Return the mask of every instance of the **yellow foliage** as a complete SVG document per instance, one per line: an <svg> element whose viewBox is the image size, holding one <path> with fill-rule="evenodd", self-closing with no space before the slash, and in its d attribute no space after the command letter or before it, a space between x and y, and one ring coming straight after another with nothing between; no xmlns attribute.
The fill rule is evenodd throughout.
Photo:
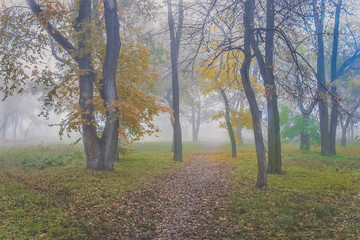
<svg viewBox="0 0 360 240"><path fill-rule="evenodd" d="M236 50L231 51L222 53L222 57L215 58L213 57L208 58L205 62L200 65L198 69L199 79L202 83L202 92L206 95L212 92L217 91L224 88L231 89L237 89L242 88L240 75L239 74L242 62L244 57L242 53ZM216 42L210 46L210 47L214 47L216 44Z"/></svg>
<svg viewBox="0 0 360 240"><path fill-rule="evenodd" d="M152 62L149 55L149 49L139 44L123 38L116 74L116 84L118 100L111 104L118 109L120 122L119 133L122 140L129 142L139 139L145 135L149 135L159 130L153 123L154 117L160 112L171 112L168 108L159 104L155 95L155 82L158 80L159 74L153 71L151 67ZM66 122L61 127L61 134L66 130L69 134L72 130L78 131L82 122L80 109L77 104L78 89L77 84L77 80L80 74L79 70L68 71L62 81L51 94L59 99L72 99L73 104L69 107L70 113ZM98 57L93 59L93 66L96 77L96 89L93 102L97 118L104 119L105 113L104 103L98 90L102 86L98 83L102 77L102 57L105 53L105 45L102 38L98 38L94 37L91 44L98 53L92 55ZM94 41L97 42L96 48ZM96 125L97 123L91 123Z"/></svg>

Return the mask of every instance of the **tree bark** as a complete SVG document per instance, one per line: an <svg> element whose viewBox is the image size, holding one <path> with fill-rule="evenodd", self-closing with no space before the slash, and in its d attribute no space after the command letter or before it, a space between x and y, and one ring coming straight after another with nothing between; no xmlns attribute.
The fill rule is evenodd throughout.
<svg viewBox="0 0 360 240"><path fill-rule="evenodd" d="M192 114L191 118L192 126L192 140L197 143L198 139L199 132L201 120L201 106L200 102L197 106L197 108L194 106L192 106Z"/></svg>
<svg viewBox="0 0 360 240"><path fill-rule="evenodd" d="M201 101L200 96L199 94L198 99L197 115L196 124L195 133L196 141L198 141L199 132L201 123Z"/></svg>
<svg viewBox="0 0 360 240"><path fill-rule="evenodd" d="M236 130L237 135L239 143L239 145L243 145L244 141L243 140L242 131L242 127L238 127Z"/></svg>
<svg viewBox="0 0 360 240"><path fill-rule="evenodd" d="M342 147L346 147L346 139L347 141L346 136L347 134L346 133L347 129L344 127L340 128L342 129L342 133L341 144Z"/></svg>
<svg viewBox="0 0 360 240"><path fill-rule="evenodd" d="M298 93L299 93L298 104L299 109L302 115L302 119L303 125L307 126L309 125L310 115L314 108L316 103L315 101L312 101L310 105L306 108L305 107L303 101L301 98L303 94L303 87L302 89L300 78L298 74L296 74L296 78ZM303 130L300 130L300 150L307 151L310 149L310 133Z"/></svg>
<svg viewBox="0 0 360 240"><path fill-rule="evenodd" d="M20 114L21 113L18 112L14 113L13 121L14 119L13 126L14 124L13 129L13 139L15 142L17 135L17 129L20 116Z"/></svg>
<svg viewBox="0 0 360 240"><path fill-rule="evenodd" d="M261 112L259 109L256 99L255 94L250 82L250 78L249 71L252 57L251 54L251 41L253 33L252 27L254 23L254 18L255 4L254 0L245 0L244 17L244 27L245 31L244 38L244 52L245 58L241 68L241 79L247 99L248 100L251 112L254 129L254 134L257 157L258 172L256 185L259 189L267 186L267 180L265 148L263 141L262 131L261 126Z"/></svg>
<svg viewBox="0 0 360 240"><path fill-rule="evenodd" d="M230 118L230 105L228 99L224 90L221 90L221 95L224 101L225 109L225 120L227 127L230 139L232 152L232 158L236 158L237 156L236 142L234 133Z"/></svg>
<svg viewBox="0 0 360 240"><path fill-rule="evenodd" d="M104 130L100 140L101 140L102 153L105 170L113 169L114 161L116 158L116 154L118 147L118 131L119 125L118 110L115 104L118 99L116 87L116 71L120 50L121 44L119 32L119 21L117 13L117 6L116 0L104 0L105 21L106 31L106 37L107 43L105 60L103 64L103 69L102 90L104 94L104 102L106 110L106 121Z"/></svg>
<svg viewBox="0 0 360 240"><path fill-rule="evenodd" d="M191 106L191 116L192 132L192 139L193 141L197 141L197 137L195 131L196 133L196 126L195 111L195 107L193 106Z"/></svg>
<svg viewBox="0 0 360 240"><path fill-rule="evenodd" d="M174 146L174 154L173 161L183 161L182 154L182 141L180 121L180 114L179 91L178 66L179 53L181 36L182 31L183 17L183 1L179 0L179 15L178 24L175 30L175 24L172 11L172 1L168 0L168 20L170 36L170 53L171 57L172 79L173 109L174 123L173 127L174 133L173 132L174 140L173 142Z"/></svg>
<svg viewBox="0 0 360 240"><path fill-rule="evenodd" d="M232 152L232 157L235 158L237 157L236 142L234 133L230 118L230 105L226 94L224 90L220 88L219 87L219 91L224 101L225 112L225 116L224 116L227 129L229 134ZM222 67L224 63L224 58L223 60L224 54L221 54L221 57L219 65L219 70L216 75L214 81L217 82L220 76Z"/></svg>
<svg viewBox="0 0 360 240"><path fill-rule="evenodd" d="M302 130L300 132L300 150L307 151L310 149L310 136L309 132L304 132L306 131ZM302 112L302 120L305 125L308 125L309 120L310 116L311 115Z"/></svg>
<svg viewBox="0 0 360 240"><path fill-rule="evenodd" d="M87 49L87 42L91 40L90 30L91 18L91 0L79 0L78 16L75 21L75 29L78 33L78 48L76 49L67 38L58 31L48 22L44 24L48 34L68 52L78 64L80 72L79 81L79 88L80 92L79 99L79 104L81 109L82 127L83 140L86 156L86 168L92 170L112 170L116 158L116 154L118 147L118 130L119 126L118 111L114 103L117 99L115 79L116 69L121 44L119 33L119 22L117 14L117 9L116 0L103 0L105 15L106 37L107 43L105 60L103 66L103 79L100 80L101 86L99 89L100 94L104 101L106 112L106 116L105 126L101 138L98 138L95 118L94 114L93 97L95 77L92 70L91 61L91 54ZM35 0L27 0L28 5L36 16L41 17L42 10ZM78 53L74 57L74 52Z"/></svg>
<svg viewBox="0 0 360 240"><path fill-rule="evenodd" d="M81 72L79 79L79 86L80 92L79 99L79 103L82 113L82 122L83 141L86 157L86 169L99 170L103 168L102 160L101 157L100 142L97 136L97 129L95 123L93 100L93 75L91 71L91 56L90 52L84 52L87 40L91 38L89 29L86 29L91 20L91 0L81 0L79 3L79 14L75 21L76 21L75 30L79 33L78 42L78 65Z"/></svg>
<svg viewBox="0 0 360 240"><path fill-rule="evenodd" d="M317 39L317 77L318 93L319 113L320 124L321 146L321 155L327 155L330 153L329 130L329 118L327 100L327 90L325 78L325 63L323 34L325 11L325 4L324 0L321 0L319 9L317 5L317 0L313 0L312 4L313 8L316 31Z"/></svg>
<svg viewBox="0 0 360 240"><path fill-rule="evenodd" d="M339 109L339 105L337 95L337 89L335 85L331 85L331 100L332 108L330 122L330 131L329 136L330 140L329 145L329 154L334 155L336 155L336 133L338 121ZM336 5L335 21L333 41L332 55L331 62L331 84L332 82L333 84L337 77L337 56L338 52L339 30L340 16L341 10L342 0L338 0L337 7Z"/></svg>
<svg viewBox="0 0 360 240"><path fill-rule="evenodd" d="M274 59L273 55L274 51L274 34L275 30L274 26L275 16L275 7L274 0L267 0L266 26L265 47L265 61L263 58L257 41L252 36L251 46L253 47L260 70L260 72L263 78L264 82L268 114L268 173L279 174L281 173L282 160L281 155L281 146L280 125L276 86L274 78Z"/></svg>
<svg viewBox="0 0 360 240"><path fill-rule="evenodd" d="M9 116L6 116L2 124L1 128L2 134L2 138L5 139L6 137L7 130L8 126L8 120Z"/></svg>
<svg viewBox="0 0 360 240"><path fill-rule="evenodd" d="M342 136L341 141L341 146L344 147L346 146L346 142L347 132L349 128L350 123L351 124L352 130L352 136L353 134L353 122L351 118L352 118L354 113L356 112L360 105L360 98L359 98L356 105L347 113L345 114L347 114L345 122L341 121Z"/></svg>
<svg viewBox="0 0 360 240"><path fill-rule="evenodd" d="M173 102L170 96L171 94L172 96L172 89L169 89L165 97L165 98L167 101L169 105L173 112ZM174 133L174 122L173 116L172 117L171 115L169 119ZM173 133L173 136L171 148L171 152L174 153L174 136L175 136Z"/></svg>

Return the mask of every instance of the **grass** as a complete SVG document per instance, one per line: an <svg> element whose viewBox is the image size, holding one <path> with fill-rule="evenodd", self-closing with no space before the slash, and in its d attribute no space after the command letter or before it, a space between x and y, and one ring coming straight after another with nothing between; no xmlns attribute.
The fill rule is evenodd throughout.
<svg viewBox="0 0 360 240"><path fill-rule="evenodd" d="M44 145L24 147L15 147L0 150L0 239L84 239L85 237L95 239L102 239L104 235L111 227L113 207L124 199L128 193L143 186L157 178L184 165L172 161L171 147L171 143L148 144L136 144L129 155L121 157L120 161L115 163L115 170L111 172L101 172L85 171L84 153L77 148L64 145Z"/></svg>
<svg viewBox="0 0 360 240"><path fill-rule="evenodd" d="M261 190L254 188L256 177L256 167L255 154L246 147L240 149L239 157L233 163L238 166L233 177L227 210L221 214L227 216L231 222L231 227L224 237L231 239L360 239L360 166L359 145L354 145L343 149L338 148L338 155L333 157L325 157L320 155L318 149L306 153L298 151L295 146L284 146L283 151L283 167L284 173L280 175L268 175L268 188Z"/></svg>
<svg viewBox="0 0 360 240"><path fill-rule="evenodd" d="M226 221L224 233L214 233L214 239L360 239L360 165L359 144L353 144L346 148L338 148L338 155L334 157L324 157L319 154L319 148L306 153L299 151L296 145L283 145L283 175L268 175L268 187L262 191L255 188L256 174L256 155L252 145L239 147L237 159L232 159L228 145L222 147L219 151L205 149L202 143L184 142L184 154L185 164L172 162L171 143L167 142L136 143L129 150L130 154L121 157L120 161L115 163L115 170L111 172L94 172L85 170L84 154L80 148L59 144L18 147L0 149L0 239L105 239L109 232L124 231L125 229L114 227L120 225L113 222L121 218L126 224L131 224L125 215L119 216L119 212L114 209L122 205L128 194L186 165L194 154L206 152L206 156L233 163L237 167L232 177L227 205L219 209L218 213L220 221Z"/></svg>

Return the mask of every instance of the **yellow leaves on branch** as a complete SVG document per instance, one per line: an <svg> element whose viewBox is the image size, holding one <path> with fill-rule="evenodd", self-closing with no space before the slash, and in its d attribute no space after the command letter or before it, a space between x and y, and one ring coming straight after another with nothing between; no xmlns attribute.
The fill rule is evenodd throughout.
<svg viewBox="0 0 360 240"><path fill-rule="evenodd" d="M152 70L151 65L152 62L149 56L150 52L149 49L143 46L124 39L122 50L120 53L119 62L117 69L117 80L116 82L119 100L118 103L118 107L120 114L122 129L120 129L120 133L126 129L128 138L136 140L147 134L148 134L158 131L158 130L153 123L154 116L166 109L157 103L157 97L154 95L155 91L155 83L158 79L159 75Z"/></svg>
<svg viewBox="0 0 360 240"><path fill-rule="evenodd" d="M230 89L237 89L242 86L240 83L241 82L240 75L240 70L244 57L242 53L238 51L235 50L222 53L222 62L220 56L216 58L212 57L208 58L205 62L202 63L198 69L199 75L199 79L202 83L203 94L207 95L212 92L216 92L223 88Z"/></svg>
<svg viewBox="0 0 360 240"><path fill-rule="evenodd" d="M251 113L250 111L246 109L241 109L243 110L237 111L234 110L230 111L230 120L231 124L233 127L235 129L239 127L242 128L253 129L253 126ZM225 112L223 111L219 111L214 115L213 115L211 119L214 120L221 120L225 118ZM227 127L225 123L221 123L220 126L221 128L225 128L226 129Z"/></svg>
<svg viewBox="0 0 360 240"><path fill-rule="evenodd" d="M122 39L122 45L119 57L116 74L116 84L118 100L114 103L118 110L120 122L119 133L123 141L132 141L137 140L144 136L159 131L153 122L154 118L160 112L169 112L169 109L159 104L155 95L155 84L159 79L159 74L153 71L152 66L149 49L140 44L130 41L132 40ZM103 116L105 115L105 110L103 106L103 101L97 92L97 97L94 101L95 110ZM97 68L97 76L100 78L102 69ZM100 67L100 62L97 66Z"/></svg>

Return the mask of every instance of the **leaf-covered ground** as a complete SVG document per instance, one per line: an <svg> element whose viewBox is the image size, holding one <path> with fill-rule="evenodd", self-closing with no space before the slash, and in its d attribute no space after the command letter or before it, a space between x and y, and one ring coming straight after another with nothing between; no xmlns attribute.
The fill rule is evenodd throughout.
<svg viewBox="0 0 360 240"><path fill-rule="evenodd" d="M119 212L118 227L125 229L117 235L112 236L113 239L204 239L210 238L219 231L224 231L223 226L220 224L222 219L217 218L215 211L223 207L227 191L228 179L234 168L232 165L224 162L209 160L209 157L205 155L193 155L189 158L191 162L182 169L164 178L157 181L143 189L134 193L122 204L118 205Z"/></svg>
<svg viewBox="0 0 360 240"><path fill-rule="evenodd" d="M256 179L256 155L253 146L241 146L238 150L238 158L231 159L229 146L206 146L189 142L184 144L184 163L172 162L171 143L154 143L138 144L129 149L130 154L121 158L115 165L114 172L93 172L84 170L84 154L80 149L64 145L46 145L0 148L0 239L181 239L360 239L360 143L353 144L345 148L338 148L338 155L334 157L322 157L316 148L307 153L301 152L296 145L283 147L283 175L269 175L269 187L261 191L254 187Z"/></svg>

